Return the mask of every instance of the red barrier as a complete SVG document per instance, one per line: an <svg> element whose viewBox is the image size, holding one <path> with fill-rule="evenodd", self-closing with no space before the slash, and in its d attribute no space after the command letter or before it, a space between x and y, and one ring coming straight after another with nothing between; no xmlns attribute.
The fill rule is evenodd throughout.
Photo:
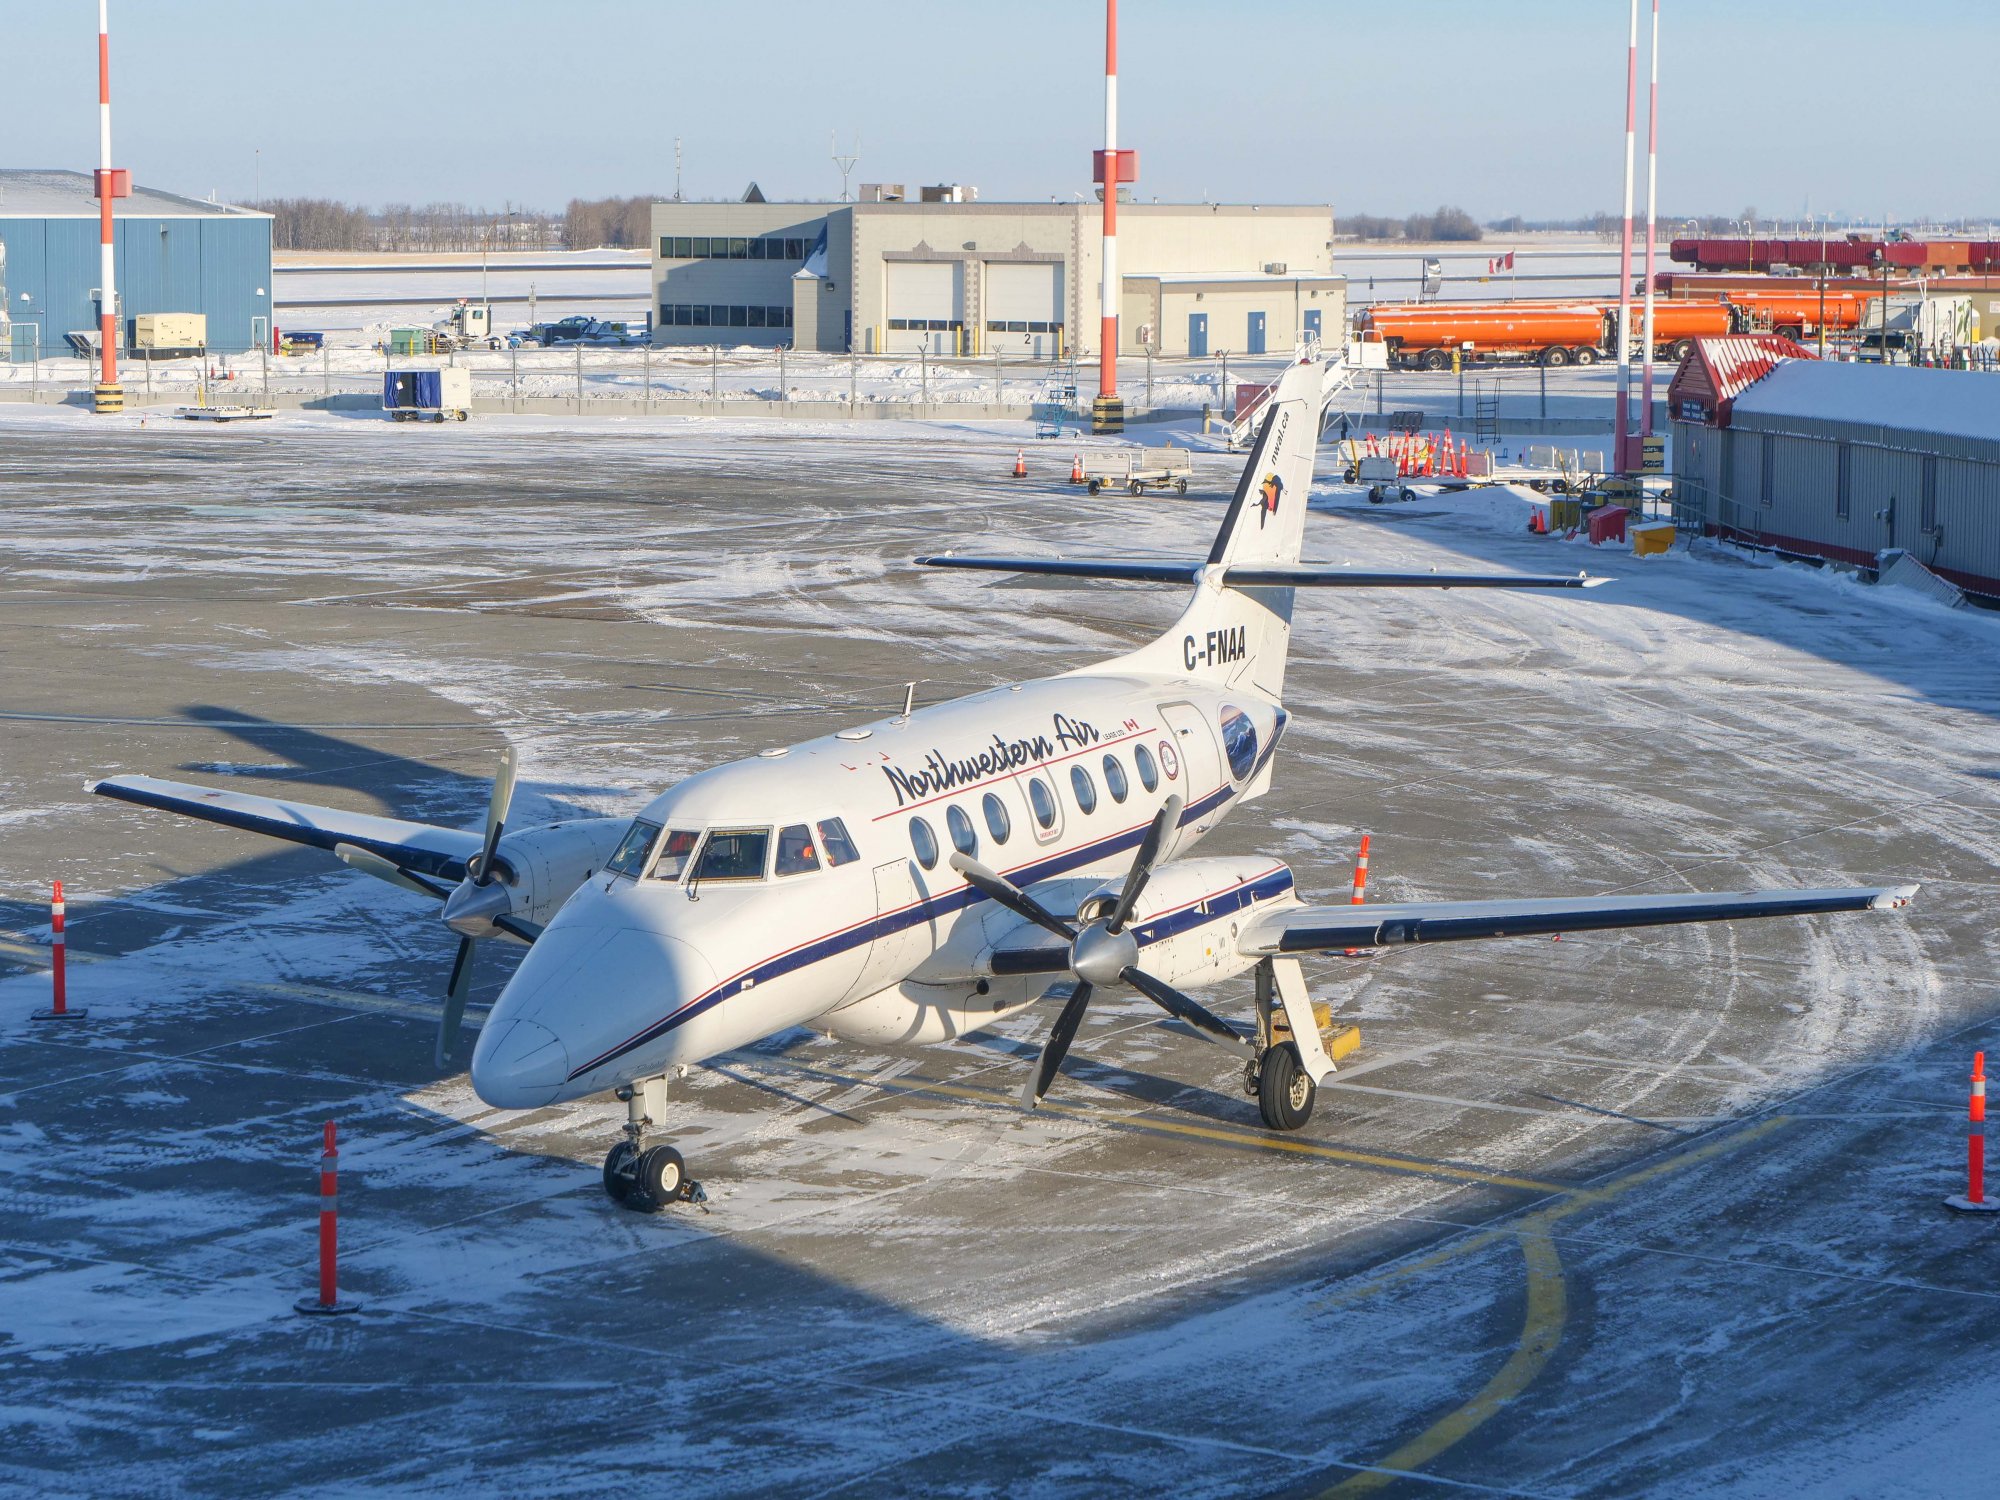
<svg viewBox="0 0 2000 1500"><path fill-rule="evenodd" d="M1609 541L1625 541L1628 512L1625 507L1605 506L1592 512L1588 519L1588 535L1590 541L1594 546Z"/></svg>
<svg viewBox="0 0 2000 1500"><path fill-rule="evenodd" d="M1356 905L1363 904L1368 868L1371 835L1363 834L1361 841L1354 877L1350 904ZM1358 956L1360 949L1345 949L1343 955L1349 957Z"/></svg>
<svg viewBox="0 0 2000 1500"><path fill-rule="evenodd" d="M337 1207L338 1203L336 1125L332 1120L324 1124L324 1144L320 1167L319 1250L319 1289L317 1295L299 1299L294 1305L298 1312L317 1315L343 1314L358 1311L360 1304L352 1299L342 1302L337 1295Z"/></svg>
<svg viewBox="0 0 2000 1500"><path fill-rule="evenodd" d="M88 1015L86 1010L68 1008L66 992L66 958L65 903L62 883L57 881L53 883L51 907L51 953L52 1003L50 1009L31 1013L31 1020L76 1020Z"/></svg>
<svg viewBox="0 0 2000 1500"><path fill-rule="evenodd" d="M1965 1212L2000 1212L2000 1204L1987 1201L1984 1192L1985 1053L1981 1051L1975 1054L1969 1103L1967 1190L1964 1195L1945 1200L1948 1207Z"/></svg>

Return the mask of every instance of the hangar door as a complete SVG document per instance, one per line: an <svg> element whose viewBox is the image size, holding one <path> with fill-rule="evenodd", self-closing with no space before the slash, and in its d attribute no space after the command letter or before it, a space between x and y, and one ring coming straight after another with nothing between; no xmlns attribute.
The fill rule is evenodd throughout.
<svg viewBox="0 0 2000 1500"><path fill-rule="evenodd" d="M997 263L985 265L984 329L982 351L1052 358L1060 352L1063 327L1062 263Z"/></svg>
<svg viewBox="0 0 2000 1500"><path fill-rule="evenodd" d="M885 263L887 323L880 349L884 352L914 353L924 349L937 354L960 354L963 334L963 269L958 262L891 262Z"/></svg>

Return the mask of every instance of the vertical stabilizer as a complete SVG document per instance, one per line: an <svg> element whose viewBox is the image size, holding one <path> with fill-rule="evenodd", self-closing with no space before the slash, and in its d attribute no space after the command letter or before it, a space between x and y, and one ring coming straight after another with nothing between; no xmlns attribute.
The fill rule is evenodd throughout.
<svg viewBox="0 0 2000 1500"><path fill-rule="evenodd" d="M1297 562L1301 556L1307 506L1327 392L1328 365L1317 361L1289 366L1273 392L1232 499L1207 560L1210 566L1186 611L1167 634L1118 663L1134 669L1252 686L1274 699L1281 697L1294 597L1292 587L1221 588L1218 580L1221 566Z"/></svg>

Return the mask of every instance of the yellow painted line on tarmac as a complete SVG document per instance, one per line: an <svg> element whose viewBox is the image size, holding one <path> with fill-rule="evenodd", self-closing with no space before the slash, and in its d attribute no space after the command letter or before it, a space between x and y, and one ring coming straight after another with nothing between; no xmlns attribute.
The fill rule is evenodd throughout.
<svg viewBox="0 0 2000 1500"><path fill-rule="evenodd" d="M1638 1187L1752 1143L1791 1122L1787 1116L1772 1116L1617 1176L1600 1186L1573 1191L1563 1201L1530 1213L1516 1226L1476 1234L1375 1279L1352 1295L1363 1297L1486 1247L1511 1234L1520 1244L1528 1272L1526 1308L1521 1335L1507 1361L1472 1397L1376 1463L1323 1492L1318 1500L1342 1500L1372 1493L1420 1469L1463 1440L1525 1392L1542 1373L1559 1344L1567 1315L1566 1285L1552 1225L1582 1210L1614 1201ZM1324 1300L1319 1306L1353 1299L1349 1296Z"/></svg>
<svg viewBox="0 0 2000 1500"><path fill-rule="evenodd" d="M1044 1100L1037 1111L1127 1130L1209 1140L1229 1145L1321 1159L1408 1175L1414 1175L1545 1194L1571 1194L1575 1186L1462 1166L1358 1151L1273 1135L1161 1119L1112 1116L1099 1109ZM821 1069L801 1070L848 1085L938 1096L1015 1107L1017 1094L904 1076L883 1082Z"/></svg>

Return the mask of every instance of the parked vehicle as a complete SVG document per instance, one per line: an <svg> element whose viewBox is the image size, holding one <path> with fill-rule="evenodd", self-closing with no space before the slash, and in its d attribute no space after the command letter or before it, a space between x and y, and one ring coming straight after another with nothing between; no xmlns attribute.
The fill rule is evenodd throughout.
<svg viewBox="0 0 2000 1500"><path fill-rule="evenodd" d="M459 365L440 368L385 371L381 406L395 421L468 419L471 401L471 371Z"/></svg>
<svg viewBox="0 0 2000 1500"><path fill-rule="evenodd" d="M1375 306L1357 313L1356 325L1361 337L1386 343L1392 365L1435 371L1451 368L1454 350L1462 361L1477 363L1516 360L1551 366L1588 365L1615 356L1618 303L1602 300L1542 302L1524 300L1499 303L1428 303ZM1738 330L1739 318L1718 298L1695 301L1655 301L1654 348L1661 358L1683 359L1697 337L1721 336ZM1635 345L1643 335L1643 309L1634 304L1630 333Z"/></svg>

